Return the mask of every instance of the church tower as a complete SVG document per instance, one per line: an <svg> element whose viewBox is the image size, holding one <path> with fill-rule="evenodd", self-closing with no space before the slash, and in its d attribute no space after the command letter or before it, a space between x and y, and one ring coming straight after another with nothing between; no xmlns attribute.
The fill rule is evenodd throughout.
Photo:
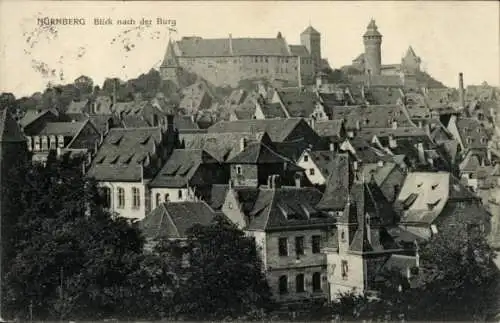
<svg viewBox="0 0 500 323"><path fill-rule="evenodd" d="M363 36L363 40L365 49L365 73L372 75L381 75L381 50L382 36L379 31L374 20L372 19L369 24L365 33Z"/></svg>
<svg viewBox="0 0 500 323"><path fill-rule="evenodd" d="M301 45L305 46L309 52L312 58L314 66L314 72L318 71L321 67L321 34L310 25L300 34Z"/></svg>
<svg viewBox="0 0 500 323"><path fill-rule="evenodd" d="M179 84L180 66L176 55L174 49L174 45L171 40L169 40L163 62L160 67L160 73L162 80L169 80L173 82L178 85Z"/></svg>

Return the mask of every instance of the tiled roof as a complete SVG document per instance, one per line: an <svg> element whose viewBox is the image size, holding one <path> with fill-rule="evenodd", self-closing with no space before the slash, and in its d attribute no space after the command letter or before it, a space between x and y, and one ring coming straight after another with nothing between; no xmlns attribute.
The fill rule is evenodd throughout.
<svg viewBox="0 0 500 323"><path fill-rule="evenodd" d="M72 101L69 105L66 111L68 113L81 113L86 112L85 110L88 104L89 104L89 100L83 100L81 101Z"/></svg>
<svg viewBox="0 0 500 323"><path fill-rule="evenodd" d="M135 182L139 182L143 180L142 166L137 164L125 165L102 165L96 164L98 165L92 165L87 174L88 177L92 177L99 181L106 181Z"/></svg>
<svg viewBox="0 0 500 323"><path fill-rule="evenodd" d="M44 136L53 135L71 136L75 136L86 123L86 121L82 122L50 122L45 124L44 128L40 131L38 135Z"/></svg>
<svg viewBox="0 0 500 323"><path fill-rule="evenodd" d="M420 137L426 139L430 138L425 129L416 127L399 127L397 128L362 128L357 134L357 136L361 137L367 140L371 140L375 136L382 138L391 136L396 139L401 138L411 138Z"/></svg>
<svg viewBox="0 0 500 323"><path fill-rule="evenodd" d="M220 210L222 207L225 201L226 196L229 189L229 185L225 184L213 184L211 190L210 195L208 198L210 207L215 210Z"/></svg>
<svg viewBox="0 0 500 323"><path fill-rule="evenodd" d="M261 188L256 191L250 191L249 200L243 208L243 210L249 219L247 230L276 230L284 227L308 225L326 225L335 223L335 219L317 211L315 206L321 198L321 192L314 188L310 187L282 187L274 189ZM238 194L239 199L241 204L241 194ZM255 199L255 192L257 192L257 196Z"/></svg>
<svg viewBox="0 0 500 323"><path fill-rule="evenodd" d="M167 161L162 168L149 184L150 187L173 187L177 188L181 187L185 187L189 185L191 180L200 166L209 163L219 163L215 159L206 152L199 149L175 149Z"/></svg>
<svg viewBox="0 0 500 323"><path fill-rule="evenodd" d="M186 37L181 40L176 42L176 46L178 56L191 57L209 57L240 56L263 55L270 56L290 56L288 47L284 39L276 38L242 38L204 39L197 37Z"/></svg>
<svg viewBox="0 0 500 323"><path fill-rule="evenodd" d="M195 129L199 129L199 125L195 122L191 116L181 116L177 115L175 116L174 117L174 125L177 129L182 130L191 129L191 130Z"/></svg>
<svg viewBox="0 0 500 323"><path fill-rule="evenodd" d="M302 45L289 45L290 51L293 56L306 57L310 57L310 54L306 47Z"/></svg>
<svg viewBox="0 0 500 323"><path fill-rule="evenodd" d="M320 101L316 94L312 92L300 91L278 91L279 96L284 106L288 113L289 117L308 117L314 112L316 103Z"/></svg>
<svg viewBox="0 0 500 323"><path fill-rule="evenodd" d="M346 154L338 154L332 161L330 168L330 173L327 179L325 191L320 201L316 207L327 210L342 210L345 208L348 198L348 192L350 184L350 171L348 155Z"/></svg>
<svg viewBox="0 0 500 323"><path fill-rule="evenodd" d="M24 115L20 121L20 124L22 128L24 128L40 118L41 117L47 114L54 114L49 110L45 110L40 112L37 110L28 110Z"/></svg>
<svg viewBox="0 0 500 323"><path fill-rule="evenodd" d="M111 176L104 176L109 180L119 181L123 178L129 178L128 174L120 172L123 168L130 167L135 168L135 165L143 165L145 161L155 155L157 148L160 144L162 139L162 133L160 128L112 128L109 132L97 152L92 166L90 171L95 168L96 179L101 180L101 174L98 170L106 166L118 170Z"/></svg>
<svg viewBox="0 0 500 323"><path fill-rule="evenodd" d="M208 133L219 133L240 132L251 133L266 132L273 142L281 142L287 139L287 138L300 122L305 122L300 118L289 118L287 119L278 119L256 120L221 121L208 128Z"/></svg>
<svg viewBox="0 0 500 323"><path fill-rule="evenodd" d="M412 122L407 117L402 109L402 107L398 105L385 105L381 106L371 105L366 107L360 106L351 106L353 107L336 106L329 110L333 120L346 120L346 129L356 129L358 124L362 128L385 128L392 127L392 122L395 121L398 127L405 127L414 126Z"/></svg>
<svg viewBox="0 0 500 323"><path fill-rule="evenodd" d="M324 137L335 138L340 139L343 135L343 129L344 121L342 120L329 120L325 121L317 121L314 126L314 129L319 136Z"/></svg>
<svg viewBox="0 0 500 323"><path fill-rule="evenodd" d="M481 124L478 120L471 118L458 118L456 124L463 144L467 149L472 148L488 148L488 143L489 137L485 128Z"/></svg>
<svg viewBox="0 0 500 323"><path fill-rule="evenodd" d="M140 128L149 127L151 126L146 120L145 121L141 115L127 115L120 119L124 128Z"/></svg>
<svg viewBox="0 0 500 323"><path fill-rule="evenodd" d="M140 115L144 107L148 102L149 101L129 101L127 102L117 102L112 106L112 110L116 113L120 114L121 115Z"/></svg>
<svg viewBox="0 0 500 323"><path fill-rule="evenodd" d="M146 237L151 239L168 238L172 239L179 238L186 238L188 230L196 224L205 225L209 225L215 217L215 212L204 202L171 202L162 204L145 217L140 223L140 227Z"/></svg>
<svg viewBox="0 0 500 323"><path fill-rule="evenodd" d="M370 104L379 105L392 105L397 104L401 99L402 101L402 96L401 91L397 88L370 88L365 90L365 95L367 100Z"/></svg>
<svg viewBox="0 0 500 323"><path fill-rule="evenodd" d="M257 142L248 144L246 148L242 151L232 158L226 161L226 163L235 164L266 164L287 163L293 166L293 162L287 158L278 154L265 144L261 142Z"/></svg>
<svg viewBox="0 0 500 323"><path fill-rule="evenodd" d="M337 153L329 150L324 151L310 151L309 154L310 158L315 164L323 175L327 178L337 165Z"/></svg>
<svg viewBox="0 0 500 323"><path fill-rule="evenodd" d="M375 20L371 19L369 25L368 23L367 29L364 35L364 37L373 36L382 36L378 30L378 28L375 22Z"/></svg>
<svg viewBox="0 0 500 323"><path fill-rule="evenodd" d="M228 160L239 154L241 150L241 140L246 139L248 144L252 142L261 142L266 134L262 132L251 133L237 132L230 133L226 132L224 133L181 133L179 136L179 140L185 149L203 149L219 161L220 163Z"/></svg>
<svg viewBox="0 0 500 323"><path fill-rule="evenodd" d="M437 109L438 108L447 106L449 103L458 101L459 97L457 89L441 88L433 88L431 89L427 89L424 93L427 105L431 110Z"/></svg>
<svg viewBox="0 0 500 323"><path fill-rule="evenodd" d="M239 120L249 120L253 119L253 118L255 111L236 109L233 111L238 121Z"/></svg>
<svg viewBox="0 0 500 323"><path fill-rule="evenodd" d="M103 115L98 114L100 115L89 115L88 117L90 121L96 128L99 132L99 133L103 134L108 130L108 123L110 120L114 124L118 123L118 121L115 115L109 115L101 114Z"/></svg>
<svg viewBox="0 0 500 323"><path fill-rule="evenodd" d="M377 185L381 186L385 181L391 173L397 166L396 163L388 162L383 162L383 164L381 165L377 163L369 163L361 165L363 174L366 179L370 179L373 177Z"/></svg>
<svg viewBox="0 0 500 323"><path fill-rule="evenodd" d="M21 130L18 124L10 114L6 108L0 111L0 142L24 142L26 139Z"/></svg>
<svg viewBox="0 0 500 323"><path fill-rule="evenodd" d="M286 118L285 112L284 111L280 103L266 103L260 105L262 111L266 119L279 118Z"/></svg>
<svg viewBox="0 0 500 323"><path fill-rule="evenodd" d="M354 149L354 157L359 161L366 163L376 163L380 160L387 155L387 152L381 150L374 147L367 141L361 138L357 137L349 140L349 144L350 143Z"/></svg>
<svg viewBox="0 0 500 323"><path fill-rule="evenodd" d="M450 187L450 174L446 172L429 173L421 172L414 172L407 175L406 179L397 199L403 207L403 215L400 222L422 223L431 224L437 218L444 208L449 199Z"/></svg>

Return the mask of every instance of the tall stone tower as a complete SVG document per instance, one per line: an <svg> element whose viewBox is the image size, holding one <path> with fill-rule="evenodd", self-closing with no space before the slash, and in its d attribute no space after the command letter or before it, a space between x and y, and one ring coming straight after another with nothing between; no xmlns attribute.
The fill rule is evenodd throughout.
<svg viewBox="0 0 500 323"><path fill-rule="evenodd" d="M180 70L180 66L176 55L174 50L174 46L171 40L169 40L164 58L162 63L160 67L160 73L162 80L169 80L173 82L178 85L179 83Z"/></svg>
<svg viewBox="0 0 500 323"><path fill-rule="evenodd" d="M381 50L382 36L379 32L375 22L372 18L369 24L365 33L363 36L363 40L365 48L365 73L372 75L380 75L381 71Z"/></svg>
<svg viewBox="0 0 500 323"><path fill-rule="evenodd" d="M311 55L313 61L315 73L321 68L321 34L310 25L301 33L300 37L301 41L301 45L305 46L308 50Z"/></svg>

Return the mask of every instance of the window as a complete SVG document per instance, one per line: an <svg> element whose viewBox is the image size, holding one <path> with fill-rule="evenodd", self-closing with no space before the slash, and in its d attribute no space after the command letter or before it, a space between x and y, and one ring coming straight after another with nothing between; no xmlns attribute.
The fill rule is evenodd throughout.
<svg viewBox="0 0 500 323"><path fill-rule="evenodd" d="M297 256L304 255L304 237L300 236L295 238L295 244L296 254Z"/></svg>
<svg viewBox="0 0 500 323"><path fill-rule="evenodd" d="M41 137L42 143L42 150L48 150L48 140L47 136L43 136Z"/></svg>
<svg viewBox="0 0 500 323"><path fill-rule="evenodd" d="M284 238L279 238L278 245L279 243L279 255L282 256L288 256L288 240L285 236Z"/></svg>
<svg viewBox="0 0 500 323"><path fill-rule="evenodd" d="M178 199L182 199L183 197L183 191L182 190L178 190Z"/></svg>
<svg viewBox="0 0 500 323"><path fill-rule="evenodd" d="M309 156L307 155L304 156L304 161L307 162L308 162L309 158Z"/></svg>
<svg viewBox="0 0 500 323"><path fill-rule="evenodd" d="M309 173L310 175L314 175L315 173L315 171L312 167L310 170L309 168Z"/></svg>
<svg viewBox="0 0 500 323"><path fill-rule="evenodd" d="M34 139L34 150L36 151L40 150L40 138L37 136L35 136Z"/></svg>
<svg viewBox="0 0 500 323"><path fill-rule="evenodd" d="M236 171L237 175L241 175L242 174L242 170L241 166L236 166Z"/></svg>
<svg viewBox="0 0 500 323"><path fill-rule="evenodd" d="M314 272L312 278L313 288L313 292L319 292L322 290L321 287L321 273L319 272Z"/></svg>
<svg viewBox="0 0 500 323"><path fill-rule="evenodd" d="M348 264L346 260L342 260L341 267L341 271L342 277L343 279L347 279L348 275Z"/></svg>
<svg viewBox="0 0 500 323"><path fill-rule="evenodd" d="M164 197L164 201L165 203L169 202L169 194L165 194Z"/></svg>
<svg viewBox="0 0 500 323"><path fill-rule="evenodd" d="M103 207L106 208L110 208L111 204L111 193L110 188L106 187L101 187L101 192L103 199Z"/></svg>
<svg viewBox="0 0 500 323"><path fill-rule="evenodd" d="M136 209L140 207L140 198L139 189L135 187L133 187L132 190L132 207Z"/></svg>
<svg viewBox="0 0 500 323"><path fill-rule="evenodd" d="M32 146L32 141L31 137L28 136L27 139L27 143L28 151L31 151L33 149Z"/></svg>
<svg viewBox="0 0 500 323"><path fill-rule="evenodd" d="M58 147L60 148L64 148L65 144L64 141L64 137L65 136L59 135L57 141L58 139Z"/></svg>
<svg viewBox="0 0 500 323"><path fill-rule="evenodd" d="M161 195L162 194L158 193L156 195L156 206L158 207L160 205L161 201Z"/></svg>
<svg viewBox="0 0 500 323"><path fill-rule="evenodd" d="M280 276L279 281L279 293L282 294L287 294L288 292L288 280L286 275L282 275L284 276Z"/></svg>
<svg viewBox="0 0 500 323"><path fill-rule="evenodd" d="M315 236L312 236L312 253L320 253L321 247L321 236L317 235L313 235Z"/></svg>
<svg viewBox="0 0 500 323"><path fill-rule="evenodd" d="M341 233L341 241L345 241L345 233L343 230Z"/></svg>
<svg viewBox="0 0 500 323"><path fill-rule="evenodd" d="M52 135L51 135L49 139L49 149L55 149L57 148L56 143L56 137Z"/></svg>
<svg viewBox="0 0 500 323"><path fill-rule="evenodd" d="M119 187L118 188L117 190L118 194L118 208L124 208L125 204L125 192L123 188Z"/></svg>
<svg viewBox="0 0 500 323"><path fill-rule="evenodd" d="M301 293L305 292L305 283L304 274L298 274L296 277L296 291L297 293Z"/></svg>

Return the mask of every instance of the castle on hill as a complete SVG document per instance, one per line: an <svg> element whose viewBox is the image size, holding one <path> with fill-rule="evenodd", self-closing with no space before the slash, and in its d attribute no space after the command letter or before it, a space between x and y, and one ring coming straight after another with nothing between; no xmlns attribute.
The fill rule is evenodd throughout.
<svg viewBox="0 0 500 323"><path fill-rule="evenodd" d="M379 32L375 20L371 19L363 36L364 52L360 54L353 60L351 65L342 67L342 69L353 83L363 83L370 86L384 86L389 87L393 86L409 88L428 87L443 87L443 85L421 71L421 59L416 54L414 50L411 46L407 49L406 53L399 64L382 64L382 54L381 47L383 35Z"/></svg>
<svg viewBox="0 0 500 323"><path fill-rule="evenodd" d="M316 73L325 62L321 58L321 34L310 25L300 35L301 45L289 45L280 32L276 38L233 38L230 33L229 38L211 39L204 39L200 37L184 37L178 41L169 40L165 56L160 68L160 72L164 80L170 80L176 83L182 78L183 72L194 73L205 79L216 86L227 86L236 87L241 80L250 79L264 79L274 81L281 81L286 84L301 85L312 84Z"/></svg>

